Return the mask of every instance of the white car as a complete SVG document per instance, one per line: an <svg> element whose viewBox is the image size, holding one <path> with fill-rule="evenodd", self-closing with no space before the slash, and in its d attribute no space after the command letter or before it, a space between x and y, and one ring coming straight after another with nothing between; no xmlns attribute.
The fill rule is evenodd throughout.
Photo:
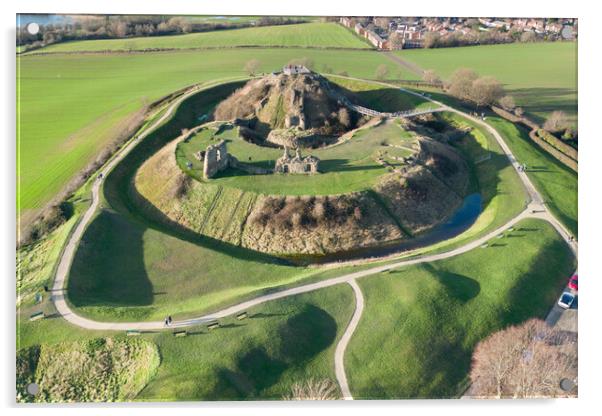
<svg viewBox="0 0 602 416"><path fill-rule="evenodd" d="M558 305L564 309L570 309L575 299L575 297L572 293L568 292L564 292L561 296L558 301Z"/></svg>

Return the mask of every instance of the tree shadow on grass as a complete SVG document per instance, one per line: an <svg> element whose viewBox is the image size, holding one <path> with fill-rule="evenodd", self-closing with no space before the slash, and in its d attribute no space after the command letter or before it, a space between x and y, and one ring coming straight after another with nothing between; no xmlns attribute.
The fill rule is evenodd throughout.
<svg viewBox="0 0 602 416"><path fill-rule="evenodd" d="M280 324L276 331L277 336L273 337L270 344L252 347L241 355L237 360L234 368L217 368L216 373L218 382L212 394L217 399L231 398L246 399L256 398L267 399L280 398L266 396L265 392L279 381L284 372L290 368L302 366L333 343L336 337L337 329L336 321L327 311L308 303L300 312L296 313ZM268 314L270 316L279 314Z"/></svg>
<svg viewBox="0 0 602 416"><path fill-rule="evenodd" d="M522 274L516 281L515 285L508 293L506 299L509 307L501 313L501 319L507 324L517 324L533 317L544 318L548 311L555 303L559 294L569 277L574 271L575 261L572 253L566 244L558 238L544 245L532 262L527 272Z"/></svg>
<svg viewBox="0 0 602 416"><path fill-rule="evenodd" d="M142 306L152 304L154 297L153 288L147 274L144 262L143 243L143 236L145 229L124 219L121 215L106 210L102 210L87 228L75 254L68 281L68 290L69 300L77 307L86 306L105 305L116 306Z"/></svg>

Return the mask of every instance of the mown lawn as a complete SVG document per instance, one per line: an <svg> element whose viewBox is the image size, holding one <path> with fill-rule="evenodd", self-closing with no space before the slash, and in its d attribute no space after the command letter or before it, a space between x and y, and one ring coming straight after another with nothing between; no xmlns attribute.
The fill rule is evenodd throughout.
<svg viewBox="0 0 602 416"><path fill-rule="evenodd" d="M543 318L552 306L575 266L575 260L568 248L550 225L538 220L524 220L502 238L491 241L489 248L479 248L451 259L400 269L359 280L366 304L359 326L350 343L345 359L352 394L359 399L390 399L456 397L466 385L473 349L477 342L492 332L532 317Z"/></svg>
<svg viewBox="0 0 602 416"><path fill-rule="evenodd" d="M313 292L263 304L248 310L248 319L240 321L232 317L221 320L222 327L209 332L205 326L188 328L189 336L181 338L174 337L171 331L142 334L143 338L155 342L159 348L161 363L155 376L136 399L145 401L278 399L289 393L293 383L311 379L328 379L337 384L334 372L334 351L337 342L350 320L355 305L352 290L345 284ZM65 341L82 340L101 336L124 337L123 333L107 333L84 330L72 326L61 319L47 319L34 322L23 322L18 339L20 348L41 344L50 345Z"/></svg>
<svg viewBox="0 0 602 416"><path fill-rule="evenodd" d="M499 117L489 116L487 120L503 137L519 162L526 164L528 168L527 173L541 194L548 207L552 212L569 230L573 235L578 236L578 178L577 174L550 156L530 140L527 130Z"/></svg>
<svg viewBox="0 0 602 416"><path fill-rule="evenodd" d="M184 338L175 338L167 332L155 337L163 359L157 375L136 399L157 401L178 400L278 400L289 393L293 383L314 379L329 379L336 384L336 377L334 373L334 352L337 342L350 320L355 304L352 291L347 285L340 285L315 292L267 303L248 311L249 318L240 322L231 317L222 321L222 328L208 332L206 328L191 328L191 335Z"/></svg>
<svg viewBox="0 0 602 416"><path fill-rule="evenodd" d="M367 49L372 48L369 44L342 26L335 23L327 23L314 22L310 23L244 28L213 31L180 35L130 38L122 39L107 39L64 42L45 47L41 51L49 53L54 52L111 51L123 51L153 49L217 48L254 46L273 47L298 47Z"/></svg>
<svg viewBox="0 0 602 416"><path fill-rule="evenodd" d="M369 51L302 49L288 48L191 51L133 54L65 54L17 56L17 127L17 169L18 191L17 206L19 215L32 214L59 192L73 176L95 158L97 154L120 134L136 112L146 104L176 90L195 83L246 75L243 69L247 60L258 59L261 63L261 71L269 72L277 70L292 59L306 57L313 59L319 72L326 66L336 72L346 71L353 76L372 78L377 65L387 64L393 72L395 65L378 53Z"/></svg>
<svg viewBox="0 0 602 416"><path fill-rule="evenodd" d="M423 69L434 69L444 78L448 77L457 69L463 67L470 68L482 75L491 75L503 83L505 88L528 113L540 121L553 111L558 110L565 111L575 123L577 119L577 42L548 42L546 43L523 43L464 47L458 48L414 49L395 52L400 58L416 64Z"/></svg>

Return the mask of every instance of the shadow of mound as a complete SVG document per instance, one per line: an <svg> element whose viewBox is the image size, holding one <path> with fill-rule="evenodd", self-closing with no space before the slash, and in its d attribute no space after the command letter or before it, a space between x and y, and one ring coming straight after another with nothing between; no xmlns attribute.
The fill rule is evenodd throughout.
<svg viewBox="0 0 602 416"><path fill-rule="evenodd" d="M120 215L103 209L87 228L75 254L68 281L68 296L70 301L75 307L88 306L143 306L152 304L154 297L153 288L147 274L144 262L143 241L144 228L128 221Z"/></svg>

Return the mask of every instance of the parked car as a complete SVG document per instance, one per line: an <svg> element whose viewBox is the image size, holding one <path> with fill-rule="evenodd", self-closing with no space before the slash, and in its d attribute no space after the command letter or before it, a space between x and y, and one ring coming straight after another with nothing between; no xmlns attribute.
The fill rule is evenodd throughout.
<svg viewBox="0 0 602 416"><path fill-rule="evenodd" d="M568 285L569 288L574 290L577 291L578 291L578 275L576 274L570 278Z"/></svg>
<svg viewBox="0 0 602 416"><path fill-rule="evenodd" d="M572 293L568 292L564 292L561 296L558 301L558 305L564 309L569 309L572 305L575 299L575 297Z"/></svg>

